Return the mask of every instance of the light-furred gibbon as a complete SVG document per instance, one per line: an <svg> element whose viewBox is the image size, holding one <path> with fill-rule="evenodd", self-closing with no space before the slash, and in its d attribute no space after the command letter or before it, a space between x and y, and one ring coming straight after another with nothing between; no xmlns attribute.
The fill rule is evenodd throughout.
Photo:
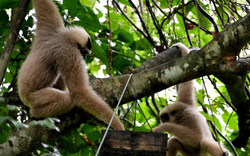
<svg viewBox="0 0 250 156"><path fill-rule="evenodd" d="M91 51L92 47L92 43L89 34L82 28L77 26L65 27L61 16L57 7L52 0L33 0L33 7L35 8L37 21L36 34L30 53L20 69L20 73L18 79L18 87L20 98L26 105L30 107L30 111L33 116L38 118L42 118L60 115L72 109L75 105L79 106L99 119L108 124L113 114L113 110L109 106L92 88L89 83L89 78L84 60ZM115 130L124 130L124 127L116 115L111 125Z"/></svg>
<svg viewBox="0 0 250 156"><path fill-rule="evenodd" d="M196 107L196 104L194 88L194 84L193 80L182 83L179 85L178 96L176 102L165 107L164 107L160 113L160 118L162 123L154 129L154 132L161 132L165 131L173 135L175 135L169 139L167 147L168 149L166 156L177 156L177 154L181 154L183 156L222 156L227 154L231 155L226 148L221 145L213 139L210 129L204 117L198 110ZM186 56L189 52L189 50L183 43L178 43L173 46L178 46L182 53L182 56Z"/></svg>

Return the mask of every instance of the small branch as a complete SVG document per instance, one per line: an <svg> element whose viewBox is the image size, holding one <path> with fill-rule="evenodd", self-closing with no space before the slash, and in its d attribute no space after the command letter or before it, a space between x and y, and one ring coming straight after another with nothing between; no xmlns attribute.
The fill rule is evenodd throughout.
<svg viewBox="0 0 250 156"><path fill-rule="evenodd" d="M192 47L193 47L193 43L192 42L187 28L186 21L184 17L185 17L184 12L184 1L182 0L182 16L183 20L186 33L189 43L191 46Z"/></svg>
<svg viewBox="0 0 250 156"><path fill-rule="evenodd" d="M155 99L155 94L153 94L152 96L151 94L152 102L153 104L156 109L158 114L160 114L160 109Z"/></svg>
<svg viewBox="0 0 250 156"><path fill-rule="evenodd" d="M11 58L12 52L14 47L20 30L25 17L27 13L28 8L30 1L31 0L21 0L17 11L12 25L10 29L9 34L7 39L3 50L1 54L0 61L0 85L2 84L5 74L7 68L10 60Z"/></svg>
<svg viewBox="0 0 250 156"><path fill-rule="evenodd" d="M108 20L110 33L109 31L110 35L109 33L109 74L112 78L112 57L113 55L111 46L112 38L112 33L111 24L110 15L109 4L109 0L107 0L107 4L108 14Z"/></svg>
<svg viewBox="0 0 250 156"><path fill-rule="evenodd" d="M152 1L157 8L167 17L169 16L161 9L161 7L154 1L156 0L152 0Z"/></svg>
<svg viewBox="0 0 250 156"><path fill-rule="evenodd" d="M211 76L207 76L210 81L214 87L214 88L226 102L236 113L237 111L237 109L232 105L230 101L227 100L227 99L221 92L217 87L215 82L209 77Z"/></svg>
<svg viewBox="0 0 250 156"><path fill-rule="evenodd" d="M214 124L215 123L213 123L210 121L208 121L213 128L215 132L216 130L222 138L228 143L233 151L235 156L238 156L237 152L232 143L224 136Z"/></svg>
<svg viewBox="0 0 250 156"><path fill-rule="evenodd" d="M182 13L181 13L178 11L176 12L186 20L192 24L193 24L199 28L206 33L212 35L212 32L208 30L201 26L199 26L199 25L188 18L182 15Z"/></svg>
<svg viewBox="0 0 250 156"><path fill-rule="evenodd" d="M157 123L160 124L160 121L158 115L157 115L148 101L148 98L146 98L146 104L153 114L153 116L157 119Z"/></svg>
<svg viewBox="0 0 250 156"><path fill-rule="evenodd" d="M215 29L215 32L219 33L219 29L217 24L213 18L213 17L208 14L200 5L201 4L197 3L199 11L209 20L211 21Z"/></svg>
<svg viewBox="0 0 250 156"><path fill-rule="evenodd" d="M120 7L117 1L115 0L113 0L114 3L118 9L122 14L129 22L130 23L135 27L137 31L139 31L147 40L148 37L146 33L136 26L136 25L126 14L125 12L124 14L124 12Z"/></svg>
<svg viewBox="0 0 250 156"><path fill-rule="evenodd" d="M163 41L163 45L164 43L163 47L158 50L158 52L160 52L164 50L164 49L168 49L167 46L168 48L168 43L164 34L163 33L158 21L153 11L151 6L150 5L149 0L146 0L146 5L150 14L154 24L157 30L160 37L160 40Z"/></svg>
<svg viewBox="0 0 250 156"><path fill-rule="evenodd" d="M221 21L223 25L225 25L224 22L224 21L220 14L214 1L215 0L211 0L214 6L216 13ZM220 32L218 31L216 30L216 32ZM221 8L222 8L222 7L221 6Z"/></svg>
<svg viewBox="0 0 250 156"><path fill-rule="evenodd" d="M128 0L129 2L132 6L135 11L135 12L138 16L142 25L143 28L147 35L147 39L151 44L153 47L156 47L153 39L151 35L148 30L148 28L147 28L145 23L142 17L143 16L141 16L139 11L135 5L132 1L133 0Z"/></svg>

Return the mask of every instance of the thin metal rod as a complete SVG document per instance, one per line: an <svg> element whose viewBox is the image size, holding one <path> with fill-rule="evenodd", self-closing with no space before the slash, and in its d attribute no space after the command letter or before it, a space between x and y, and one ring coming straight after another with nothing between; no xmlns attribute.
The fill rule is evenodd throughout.
<svg viewBox="0 0 250 156"><path fill-rule="evenodd" d="M152 129L148 121L148 120L145 115L139 103L138 105L139 107L148 125L149 126L151 131L152 131Z"/></svg>
<svg viewBox="0 0 250 156"><path fill-rule="evenodd" d="M98 156L99 153L101 148L106 136L112 122L118 108L123 96L124 96L125 91L131 78L133 74L130 74L129 78L125 86L120 98L116 107L113 114L111 119L106 130L104 135L102 139L99 147L97 151L95 156Z"/></svg>
<svg viewBox="0 0 250 156"><path fill-rule="evenodd" d="M133 131L135 131L136 123L136 110L138 103L136 99L135 102L135 111L134 122Z"/></svg>

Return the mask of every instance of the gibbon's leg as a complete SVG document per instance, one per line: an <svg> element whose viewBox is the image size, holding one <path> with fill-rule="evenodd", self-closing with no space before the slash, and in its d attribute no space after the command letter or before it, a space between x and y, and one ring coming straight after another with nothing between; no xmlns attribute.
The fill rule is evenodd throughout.
<svg viewBox="0 0 250 156"><path fill-rule="evenodd" d="M38 118L42 118L49 117L53 116L60 115L70 110L74 107L74 103L72 101L69 93L65 91L61 91L57 89L49 87L47 87L40 90L34 92L30 94L28 100L30 101L31 105L30 110L31 114Z"/></svg>
<svg viewBox="0 0 250 156"><path fill-rule="evenodd" d="M177 100L178 101L182 102L186 104L196 106L195 97L194 85L194 81L192 79L191 81L183 82L185 83L180 83L179 86Z"/></svg>
<svg viewBox="0 0 250 156"><path fill-rule="evenodd" d="M200 152L201 154L206 153L208 153L212 155L213 156L223 156L223 152L228 150L223 149L225 148L223 146L222 144L220 149L220 147L218 143L218 142L215 141L211 138L204 138L201 142L201 147Z"/></svg>
<svg viewBox="0 0 250 156"><path fill-rule="evenodd" d="M192 80L190 81L189 81L179 84L178 96L177 101L180 101L190 105L195 105L195 101L194 88L194 83L193 85L194 81ZM173 45L172 46L172 47L177 46L180 50L182 54L182 58L183 57L189 54L190 51L188 47L182 43L178 42L180 43L177 43Z"/></svg>
<svg viewBox="0 0 250 156"><path fill-rule="evenodd" d="M203 137L202 134L189 128L185 126L179 125L174 123L170 123L169 122L165 123L162 123L154 129L154 132L161 132L165 131L175 136L184 142L188 145L195 148L199 148L200 146L200 141L202 138L200 137Z"/></svg>
<svg viewBox="0 0 250 156"><path fill-rule="evenodd" d="M82 108L96 117L100 120L101 120L108 124L113 114L113 110L110 107L92 88L89 83L89 79L85 65L84 61L82 61L82 57L76 54L77 55L70 54L70 57L67 57L67 60L59 62L62 63L59 67L64 67L59 71L61 71L61 75L65 81L67 86L68 87L71 98L74 99L74 103L75 103ZM119 119L117 116L115 116L111 125L114 129L119 130L124 130L124 128ZM67 66L63 65L67 63Z"/></svg>
<svg viewBox="0 0 250 156"><path fill-rule="evenodd" d="M167 148L168 148L166 156L176 156L178 152L181 153L182 156L195 156L191 154L185 149L185 148L181 142L175 137L171 137L168 141Z"/></svg>
<svg viewBox="0 0 250 156"><path fill-rule="evenodd" d="M180 51L181 49L182 57L183 57L189 54L190 51L188 47L184 44L179 42L180 43L173 44L171 47L171 48L175 46L179 47Z"/></svg>

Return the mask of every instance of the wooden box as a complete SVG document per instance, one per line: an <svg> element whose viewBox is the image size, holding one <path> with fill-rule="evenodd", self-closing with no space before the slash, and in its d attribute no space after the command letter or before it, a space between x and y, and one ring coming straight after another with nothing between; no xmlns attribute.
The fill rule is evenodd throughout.
<svg viewBox="0 0 250 156"><path fill-rule="evenodd" d="M100 156L166 156L167 146L168 135L166 134L150 132L137 132L125 131L109 130L103 144L101 149ZM103 129L102 133L102 137L103 136L105 132Z"/></svg>

